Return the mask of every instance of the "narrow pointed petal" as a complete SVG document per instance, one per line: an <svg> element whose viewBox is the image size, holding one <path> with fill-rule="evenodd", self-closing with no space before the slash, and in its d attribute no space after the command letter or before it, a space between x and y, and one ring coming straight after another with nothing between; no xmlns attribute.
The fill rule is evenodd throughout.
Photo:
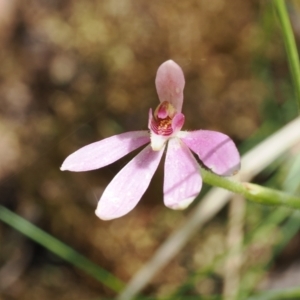
<svg viewBox="0 0 300 300"><path fill-rule="evenodd" d="M132 132L128 132L113 136L94 143L88 145L78 150L67 157L63 163L61 167L62 171L66 170L78 172L83 171L87 171L97 169L103 167L112 163L124 156L130 152L151 141L148 131L134 131Z"/></svg>
<svg viewBox="0 0 300 300"><path fill-rule="evenodd" d="M202 179L200 174L199 165L186 145L177 138L174 138L169 141L166 157L165 164L164 191L164 202L167 207L174 209L184 209L191 203L200 192L202 185Z"/></svg>
<svg viewBox="0 0 300 300"><path fill-rule="evenodd" d="M183 91L185 83L184 75L181 68L172 60L168 60L161 65L158 69L155 82L158 95L160 102L168 101L173 105L177 112L181 112L182 108L183 100Z"/></svg>
<svg viewBox="0 0 300 300"><path fill-rule="evenodd" d="M180 132L183 141L192 151L196 153L205 166L209 168L215 173L219 175L225 176L229 176L234 174L239 171L240 167L240 156L238 151L234 143L231 138L226 135L222 133L213 131L205 130L197 130L199 131L187 132Z"/></svg>
<svg viewBox="0 0 300 300"><path fill-rule="evenodd" d="M137 204L148 187L151 180L158 166L162 156L164 148L159 151L153 151L149 145L144 149L125 166L114 178L106 188L98 204L96 211L96 215L103 220L108 220L120 217L131 211Z"/></svg>

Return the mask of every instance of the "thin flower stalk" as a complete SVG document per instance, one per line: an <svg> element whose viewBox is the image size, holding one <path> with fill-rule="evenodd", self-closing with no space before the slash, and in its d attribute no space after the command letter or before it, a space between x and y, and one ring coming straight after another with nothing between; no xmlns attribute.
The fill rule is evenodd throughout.
<svg viewBox="0 0 300 300"><path fill-rule="evenodd" d="M250 201L266 205L285 206L292 208L300 209L300 197L295 196L291 194L273 189L261 186L256 184L245 182L240 182L232 180L227 178L221 177L205 169L201 168L201 172L202 176L204 182L211 185L223 188L238 194L242 195Z"/></svg>

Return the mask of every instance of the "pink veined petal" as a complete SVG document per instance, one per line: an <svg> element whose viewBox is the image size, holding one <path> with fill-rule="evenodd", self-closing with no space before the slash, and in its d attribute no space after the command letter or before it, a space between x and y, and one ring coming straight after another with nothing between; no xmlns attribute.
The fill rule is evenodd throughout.
<svg viewBox="0 0 300 300"><path fill-rule="evenodd" d="M236 173L240 168L240 156L238 151L234 143L231 138L226 135L222 133L213 131L205 130L197 130L199 131L185 132L180 132L182 135L182 139L187 146L194 152L198 155L203 164L209 168L215 173L219 175L226 176L232 175Z"/></svg>
<svg viewBox="0 0 300 300"><path fill-rule="evenodd" d="M108 220L120 217L131 211L137 204L146 190L157 168L162 156L164 148L159 151L152 151L151 146L149 145L144 149L135 157L117 174L104 191L96 209L96 215L101 219Z"/></svg>
<svg viewBox="0 0 300 300"><path fill-rule="evenodd" d="M177 113L172 120L172 128L174 133L178 132L183 127L185 120L185 116L181 113Z"/></svg>
<svg viewBox="0 0 300 300"><path fill-rule="evenodd" d="M167 101L173 105L177 112L181 112L182 108L183 100L183 91L185 83L184 75L181 68L172 60L168 60L161 65L158 69L155 82L158 95L160 102Z"/></svg>
<svg viewBox="0 0 300 300"><path fill-rule="evenodd" d="M169 140L165 163L164 188L164 202L167 207L174 209L184 209L191 203L200 192L202 185L202 179L200 174L199 165L186 145L177 138L173 138Z"/></svg>
<svg viewBox="0 0 300 300"><path fill-rule="evenodd" d="M88 145L78 150L67 157L63 163L61 167L62 171L66 170L78 172L83 171L87 171L97 169L103 167L112 163L124 156L130 152L149 142L150 142L150 134L146 131L132 131L113 136L94 143Z"/></svg>

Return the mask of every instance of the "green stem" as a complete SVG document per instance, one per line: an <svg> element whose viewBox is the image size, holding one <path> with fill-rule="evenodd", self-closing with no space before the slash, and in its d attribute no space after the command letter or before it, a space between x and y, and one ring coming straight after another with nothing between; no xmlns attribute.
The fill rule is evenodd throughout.
<svg viewBox="0 0 300 300"><path fill-rule="evenodd" d="M269 291L265 292L261 292L260 294L247 298L247 300L271 300L294 299L299 299L300 295L300 288L298 287L294 288L293 288L278 290Z"/></svg>
<svg viewBox="0 0 300 300"><path fill-rule="evenodd" d="M300 69L299 58L296 44L292 28L284 0L274 0L274 4L277 11L281 26L282 30L283 38L286 50L291 74L296 96L296 101L298 105L299 113L300 111Z"/></svg>
<svg viewBox="0 0 300 300"><path fill-rule="evenodd" d="M34 241L43 246L58 256L72 264L90 275L101 282L112 290L116 292L120 292L124 288L124 284L118 279L114 276L105 270L95 264L82 255L77 252L72 248L63 243L42 230L23 218L14 213L1 205L0 206L0 220L17 230Z"/></svg>
<svg viewBox="0 0 300 300"><path fill-rule="evenodd" d="M250 183L243 183L231 180L225 177L221 177L211 172L201 168L201 172L203 179L205 183L223 188L233 192L239 194L243 195L247 199L257 203L269 205L282 205L293 208L300 209L300 197L297 197L284 192L279 191L274 189L267 188L262 186Z"/></svg>

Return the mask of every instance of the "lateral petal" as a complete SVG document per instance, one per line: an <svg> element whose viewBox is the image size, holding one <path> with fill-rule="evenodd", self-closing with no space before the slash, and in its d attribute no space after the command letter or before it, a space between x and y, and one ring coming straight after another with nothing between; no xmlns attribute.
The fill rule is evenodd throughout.
<svg viewBox="0 0 300 300"><path fill-rule="evenodd" d="M112 163L124 156L130 152L151 141L148 131L132 131L113 136L94 143L88 145L78 150L67 157L63 163L61 167L62 171L66 170L78 172L83 171L87 171L97 169L103 167Z"/></svg>
<svg viewBox="0 0 300 300"><path fill-rule="evenodd" d="M183 126L185 121L185 116L181 113L177 113L172 120L172 125L173 133L177 133Z"/></svg>
<svg viewBox="0 0 300 300"><path fill-rule="evenodd" d="M168 101L173 105L177 112L181 112L182 108L183 100L183 91L185 83L184 75L180 66L173 61L169 60L160 65L158 69L155 82L158 95L160 102Z"/></svg>
<svg viewBox="0 0 300 300"><path fill-rule="evenodd" d="M107 187L102 195L95 212L98 217L103 220L108 220L120 217L131 211L137 204L148 187L151 180L157 168L163 154L164 148L159 151L153 151L149 145L144 149L125 166L113 179Z"/></svg>
<svg viewBox="0 0 300 300"><path fill-rule="evenodd" d="M191 203L200 192L202 185L202 179L200 174L199 165L186 145L177 138L173 138L169 140L165 163L164 188L164 202L167 207L174 209L184 209Z"/></svg>
<svg viewBox="0 0 300 300"><path fill-rule="evenodd" d="M238 151L234 143L231 138L226 135L222 133L213 131L205 130L196 130L198 131L186 132L180 132L180 135L185 144L194 152L198 155L199 159L203 162L203 164L209 168L215 173L219 175L225 176L229 176L235 174L240 168L240 156Z"/></svg>

